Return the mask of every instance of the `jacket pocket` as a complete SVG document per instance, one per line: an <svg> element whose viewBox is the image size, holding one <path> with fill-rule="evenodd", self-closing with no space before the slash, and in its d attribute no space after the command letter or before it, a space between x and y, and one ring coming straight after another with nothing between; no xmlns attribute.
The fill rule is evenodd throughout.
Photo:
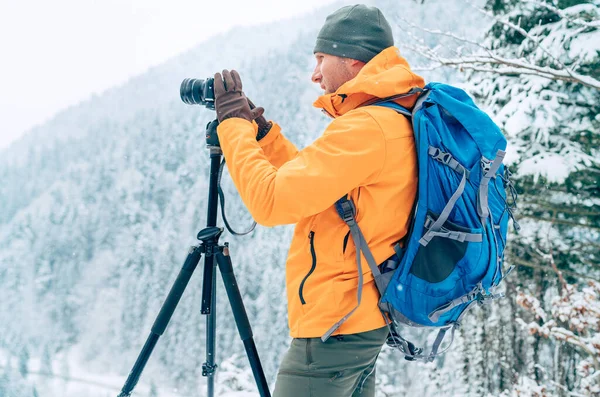
<svg viewBox="0 0 600 397"><path fill-rule="evenodd" d="M303 279L300 285L299 290L299 297L302 304L306 304L303 294L305 284L307 280L312 274L315 271L317 262L316 254L314 244L314 238L315 234L313 230L309 234L311 255L312 259L312 263L311 267L309 271Z"/></svg>
<svg viewBox="0 0 600 397"><path fill-rule="evenodd" d="M334 372L330 373L321 373L313 371L303 371L283 370L279 370L279 374L299 377L316 378L323 378L327 379L328 378L331 383L343 376L343 371Z"/></svg>

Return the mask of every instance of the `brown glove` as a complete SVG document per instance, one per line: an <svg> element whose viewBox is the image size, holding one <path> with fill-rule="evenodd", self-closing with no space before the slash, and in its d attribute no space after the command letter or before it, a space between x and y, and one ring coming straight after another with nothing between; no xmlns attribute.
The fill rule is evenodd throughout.
<svg viewBox="0 0 600 397"><path fill-rule="evenodd" d="M250 109L249 103L242 90L242 83L239 74L234 69L230 72L227 70L223 70L223 75L217 72L214 76L214 84L215 106L218 121L221 122L226 119L235 117L244 119L251 121L260 117L265 110L260 107L254 109Z"/></svg>
<svg viewBox="0 0 600 397"><path fill-rule="evenodd" d="M257 108L249 98L247 98L248 103L251 109L263 109L263 112L254 120L258 126L258 132L256 137L257 141L258 141L265 137L272 127L272 123L267 121L263 115L264 109L261 107Z"/></svg>

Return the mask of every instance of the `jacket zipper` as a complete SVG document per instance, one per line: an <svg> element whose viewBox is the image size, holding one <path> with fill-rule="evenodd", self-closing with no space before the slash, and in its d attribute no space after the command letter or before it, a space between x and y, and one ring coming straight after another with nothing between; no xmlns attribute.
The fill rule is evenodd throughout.
<svg viewBox="0 0 600 397"><path fill-rule="evenodd" d="M299 296L300 300L303 305L307 303L304 299L303 295L303 291L304 285L309 276L313 273L316 268L316 254L314 246L314 236L315 234L312 230L309 234L310 243L310 247L312 259L312 264L311 268L307 274L303 279L300 285L299 290Z"/></svg>
<svg viewBox="0 0 600 397"><path fill-rule="evenodd" d="M349 230L345 236L343 243L343 253L344 255L347 247L348 240L351 232Z"/></svg>

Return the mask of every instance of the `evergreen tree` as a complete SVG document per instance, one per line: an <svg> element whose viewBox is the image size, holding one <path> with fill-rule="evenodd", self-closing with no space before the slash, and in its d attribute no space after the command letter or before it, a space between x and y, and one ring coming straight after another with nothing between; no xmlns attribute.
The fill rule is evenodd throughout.
<svg viewBox="0 0 600 397"><path fill-rule="evenodd" d="M544 307L548 291L556 290L557 280L553 268L562 270L571 281L580 282L588 277L597 278L600 272L597 259L600 255L600 150L600 83L600 3L596 1L531 1L489 0L486 7L496 20L489 32L486 47L496 61L466 66L477 71L471 75L471 86L479 101L487 106L509 138L509 161L519 196L519 221L522 227L520 235L513 235L507 254L507 262L518 266L518 276L506 280L533 294ZM555 393L566 395L580 381L576 378L574 350L560 342L550 344L535 333L529 346L531 375L539 386L553 381ZM549 348L553 351L550 363L545 353ZM515 314L530 318L515 308ZM516 350L520 343L508 347ZM522 357L517 351L514 357Z"/></svg>
<svg viewBox="0 0 600 397"><path fill-rule="evenodd" d="M600 250L600 203L598 196L600 185L600 120L598 116L600 112L600 35L598 23L600 17L599 2L581 1L561 2L557 5L547 2L514 2L494 0L487 5L500 18L490 31L490 47L506 58L515 59L550 71L528 75L516 70L514 75L497 75L491 83L488 76L475 75L473 85L481 87L478 91L482 100L490 106L511 141L511 149L515 154L511 166L516 177L518 190L521 195L520 213L525 232L511 244L511 262L525 266L547 266L545 255L551 252L559 269L568 271L568 275L586 274L597 278L600 271L596 263ZM564 73L574 75L572 79L560 77ZM520 30L506 27L519 26Z"/></svg>
<svg viewBox="0 0 600 397"><path fill-rule="evenodd" d="M512 301L493 312L510 323L502 327L508 334L503 339L507 343L495 344L486 335L480 342L480 350L464 357L467 373L481 371L477 362L483 351L488 357L497 357L515 371L503 367L499 374L492 370L478 374L487 378L489 392L493 391L495 382L510 395L514 384L515 392L532 394L550 390L559 394L567 394L578 382L576 353L560 341L548 341L536 333L530 335L512 319L522 317L528 322L542 322L516 306L514 298L519 291L527 291L543 306L548 306L552 296L558 294L558 280L555 271L560 269L570 282L580 283L589 278L598 279L600 275L600 198L600 63L600 4L599 0L577 1L523 0L487 0L482 9L470 2L474 9L493 21L485 40L466 39L451 33L444 35L460 41L464 48L449 55L423 45L412 46L433 63L430 67L451 66L467 72L467 90L475 96L476 102L493 116L509 139L506 161L513 174L514 186L506 181L512 197L519 193L518 217L522 232L511 235L506 256L507 265L517 265L518 273L508 278L505 287ZM487 324L492 324L491 318L480 318ZM554 382L551 388L546 387L548 382Z"/></svg>
<svg viewBox="0 0 600 397"><path fill-rule="evenodd" d="M19 356L19 373L24 377L27 375L28 371L28 366L30 357L29 352L26 347L23 347Z"/></svg>

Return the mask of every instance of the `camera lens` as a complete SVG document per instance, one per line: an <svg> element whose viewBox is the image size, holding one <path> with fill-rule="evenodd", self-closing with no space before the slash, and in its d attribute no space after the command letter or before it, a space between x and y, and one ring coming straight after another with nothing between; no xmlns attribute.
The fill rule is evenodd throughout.
<svg viewBox="0 0 600 397"><path fill-rule="evenodd" d="M184 103L192 105L196 104L201 105L206 105L206 101L203 97L204 89L204 80L191 78L187 78L182 81L180 89L180 97Z"/></svg>
<svg viewBox="0 0 600 397"><path fill-rule="evenodd" d="M208 109L215 110L214 95L214 78L210 77L205 80L201 79L187 78L182 81L180 89L180 96L183 102L187 104L193 105L197 104L206 106Z"/></svg>

